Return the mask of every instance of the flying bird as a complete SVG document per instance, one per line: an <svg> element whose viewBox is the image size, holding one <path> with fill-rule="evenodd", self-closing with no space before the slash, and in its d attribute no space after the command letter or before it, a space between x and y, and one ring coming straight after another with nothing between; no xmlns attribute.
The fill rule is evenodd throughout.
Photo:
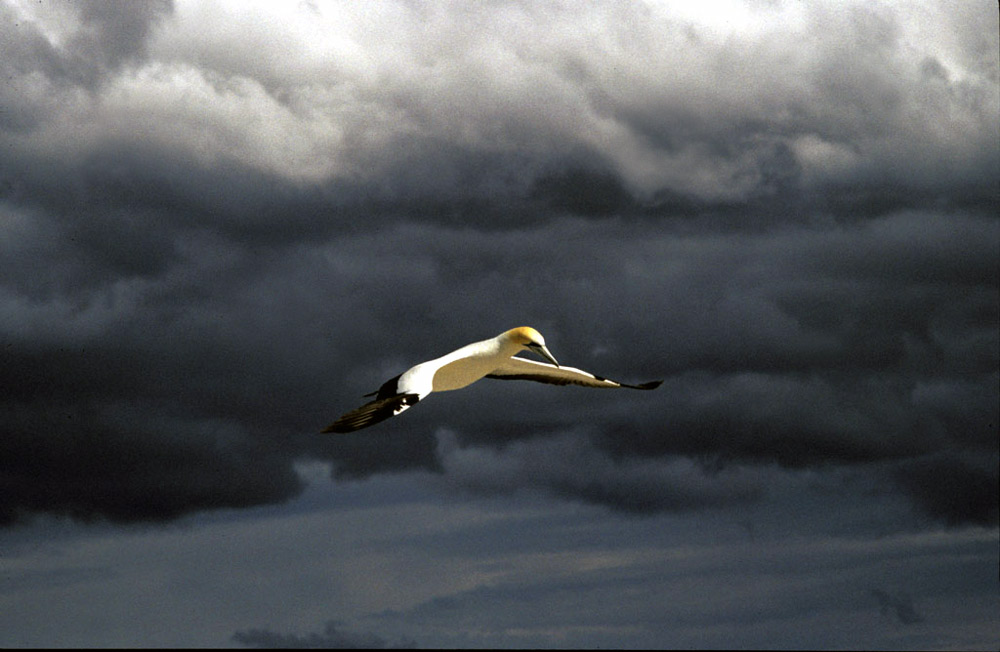
<svg viewBox="0 0 1000 652"><path fill-rule="evenodd" d="M600 388L625 388L648 390L657 388L663 381L654 381L633 385L610 380L576 368L561 366L548 350L541 334L532 327L518 327L504 332L493 338L469 344L441 357L417 365L384 383L380 389L364 396L376 398L364 405L343 415L321 432L326 433L347 433L371 426L408 409L431 393L460 389L483 378L510 380L522 379L557 385L571 384ZM539 362L514 356L522 350L532 351L550 362Z"/></svg>

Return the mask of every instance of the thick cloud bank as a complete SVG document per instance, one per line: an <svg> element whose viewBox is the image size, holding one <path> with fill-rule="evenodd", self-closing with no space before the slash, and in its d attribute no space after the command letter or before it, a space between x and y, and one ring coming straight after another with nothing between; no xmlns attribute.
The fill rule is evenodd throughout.
<svg viewBox="0 0 1000 652"><path fill-rule="evenodd" d="M862 3L701 3L698 9L634 2L582 8L553 3L412 4L71 3L8 2L0 9L0 343L0 522L9 525L43 512L117 521L166 520L195 511L284 501L302 490L295 462L328 459L343 478L423 467L463 490L507 493L530 489L633 512L706 509L756 500L784 471L856 471L876 478L881 491L904 493L921 513L948 524L997 523L1000 205L997 12L981 3L898 5ZM622 380L666 379L657 392L632 394L485 381L458 394L436 396L377 430L331 439L316 432L387 378L423 359L526 322L542 330L558 360ZM911 614L896 597L879 596L886 609Z"/></svg>

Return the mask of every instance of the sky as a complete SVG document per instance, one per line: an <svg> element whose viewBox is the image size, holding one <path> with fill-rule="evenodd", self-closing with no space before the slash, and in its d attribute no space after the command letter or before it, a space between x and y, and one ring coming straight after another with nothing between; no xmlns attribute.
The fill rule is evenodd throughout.
<svg viewBox="0 0 1000 652"><path fill-rule="evenodd" d="M523 647L996 649L1000 641L1000 442L1000 33L996 3L925 1L490 2L66 2L0 1L0 573L0 645L7 647ZM399 417L354 434L318 433L384 382L414 364L522 324L538 328L558 361L626 382L665 381L655 392L604 390L485 380L459 392L433 395Z"/></svg>

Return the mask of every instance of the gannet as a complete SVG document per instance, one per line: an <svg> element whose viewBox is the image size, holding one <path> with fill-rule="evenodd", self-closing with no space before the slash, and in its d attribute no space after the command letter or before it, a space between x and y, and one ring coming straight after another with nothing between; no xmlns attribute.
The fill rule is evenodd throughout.
<svg viewBox="0 0 1000 652"><path fill-rule="evenodd" d="M345 414L322 431L324 433L347 433L371 426L408 409L433 392L450 391L465 387L483 378L507 380L521 379L559 385L571 384L601 388L626 388L648 390L657 388L663 381L654 381L633 385L610 380L576 368L561 366L547 349L543 336L533 328L524 326L508 330L493 338L469 344L441 357L418 364L405 372L385 382L377 391L364 395L375 399ZM532 351L552 363L539 362L514 356L522 350Z"/></svg>

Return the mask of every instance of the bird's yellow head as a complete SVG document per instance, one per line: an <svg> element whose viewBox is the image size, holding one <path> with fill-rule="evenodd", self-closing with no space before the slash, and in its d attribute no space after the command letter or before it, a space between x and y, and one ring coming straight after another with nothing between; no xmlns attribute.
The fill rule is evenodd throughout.
<svg viewBox="0 0 1000 652"><path fill-rule="evenodd" d="M533 327L523 326L509 330L505 333L510 339L523 346L536 345L545 346L545 341L542 335Z"/></svg>
<svg viewBox="0 0 1000 652"><path fill-rule="evenodd" d="M546 347L544 337L535 329L527 326L523 326L506 331L504 335L508 338L521 346L534 352L546 359L558 368L559 364Z"/></svg>

